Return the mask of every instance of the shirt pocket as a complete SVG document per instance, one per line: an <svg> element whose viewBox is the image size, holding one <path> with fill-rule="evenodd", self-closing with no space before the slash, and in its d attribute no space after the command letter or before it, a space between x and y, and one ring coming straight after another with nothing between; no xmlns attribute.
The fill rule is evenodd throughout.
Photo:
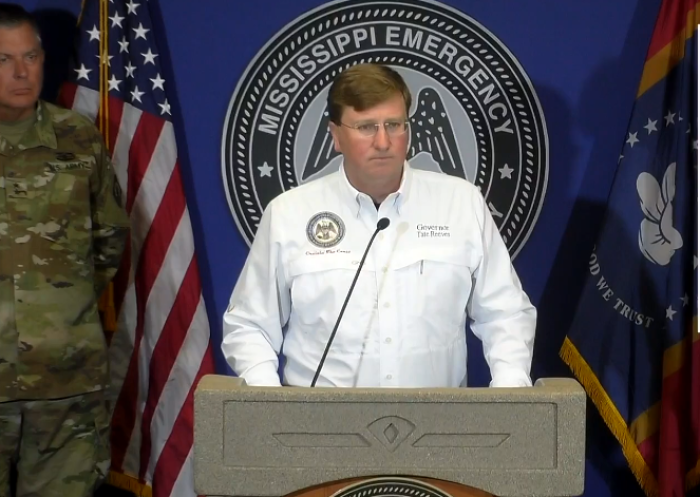
<svg viewBox="0 0 700 497"><path fill-rule="evenodd" d="M325 345L335 325L359 265L359 261L356 257L343 254L325 254L327 255L306 256L288 263L288 273L290 282L292 309L290 317L290 325L300 325L302 332L310 342ZM359 276L347 306L333 345L341 350L356 351L366 338L364 331L369 330L376 308L376 280L374 272L367 270L365 266Z"/></svg>
<svg viewBox="0 0 700 497"><path fill-rule="evenodd" d="M59 161L45 163L44 176L47 180L45 187L43 207L45 213L37 219L42 238L54 241L60 246L78 254L81 259L87 259L91 240L92 219L91 214L91 177L94 166L94 157L78 157L67 164Z"/></svg>
<svg viewBox="0 0 700 497"><path fill-rule="evenodd" d="M441 247L421 250L417 256L418 260L412 269L410 276L415 283L415 301L412 309L416 321L420 327L431 330L429 342L444 345L454 342L465 329L467 304L472 291L473 253L468 247Z"/></svg>
<svg viewBox="0 0 700 497"><path fill-rule="evenodd" d="M56 161L46 163L45 174L52 176L48 184L49 202L50 208L54 209L57 215L68 211L71 215L78 214L90 214L89 208L91 199L90 178L94 168L95 161L93 157L80 157L74 161L66 163Z"/></svg>

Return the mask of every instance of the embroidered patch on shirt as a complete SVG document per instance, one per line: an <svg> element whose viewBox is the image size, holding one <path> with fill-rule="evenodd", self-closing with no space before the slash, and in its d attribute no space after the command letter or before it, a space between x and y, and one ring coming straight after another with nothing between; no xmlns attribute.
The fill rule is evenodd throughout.
<svg viewBox="0 0 700 497"><path fill-rule="evenodd" d="M345 227L343 221L334 213L325 211L315 214L308 222L306 230L308 240L317 247L326 248L332 247L338 245L342 240L345 234Z"/></svg>

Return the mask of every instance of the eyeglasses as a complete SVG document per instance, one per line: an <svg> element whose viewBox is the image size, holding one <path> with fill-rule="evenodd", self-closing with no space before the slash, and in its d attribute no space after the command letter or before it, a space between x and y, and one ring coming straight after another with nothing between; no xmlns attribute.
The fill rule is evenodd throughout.
<svg viewBox="0 0 700 497"><path fill-rule="evenodd" d="M341 125L356 130L361 135L365 137L373 137L378 133L380 125L383 125L387 135L395 137L404 134L408 130L409 120L405 120L403 121L386 121L383 123L361 123L353 125L349 125L341 122Z"/></svg>

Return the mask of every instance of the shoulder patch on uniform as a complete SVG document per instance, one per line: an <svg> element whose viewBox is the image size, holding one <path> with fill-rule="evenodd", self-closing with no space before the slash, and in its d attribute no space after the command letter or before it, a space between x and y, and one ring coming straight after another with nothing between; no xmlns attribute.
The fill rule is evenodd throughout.
<svg viewBox="0 0 700 497"><path fill-rule="evenodd" d="M317 213L311 218L307 224L306 231L307 237L310 242L320 248L327 248L335 246L341 242L345 235L345 227L341 218L332 212L325 211Z"/></svg>

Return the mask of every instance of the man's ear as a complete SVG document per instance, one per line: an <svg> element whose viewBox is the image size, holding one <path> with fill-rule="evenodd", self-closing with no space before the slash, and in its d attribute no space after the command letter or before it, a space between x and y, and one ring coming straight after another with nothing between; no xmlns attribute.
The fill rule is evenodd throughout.
<svg viewBox="0 0 700 497"><path fill-rule="evenodd" d="M334 148L336 152L341 153L339 137L340 127L331 121L329 124L329 130L333 139L334 144Z"/></svg>

